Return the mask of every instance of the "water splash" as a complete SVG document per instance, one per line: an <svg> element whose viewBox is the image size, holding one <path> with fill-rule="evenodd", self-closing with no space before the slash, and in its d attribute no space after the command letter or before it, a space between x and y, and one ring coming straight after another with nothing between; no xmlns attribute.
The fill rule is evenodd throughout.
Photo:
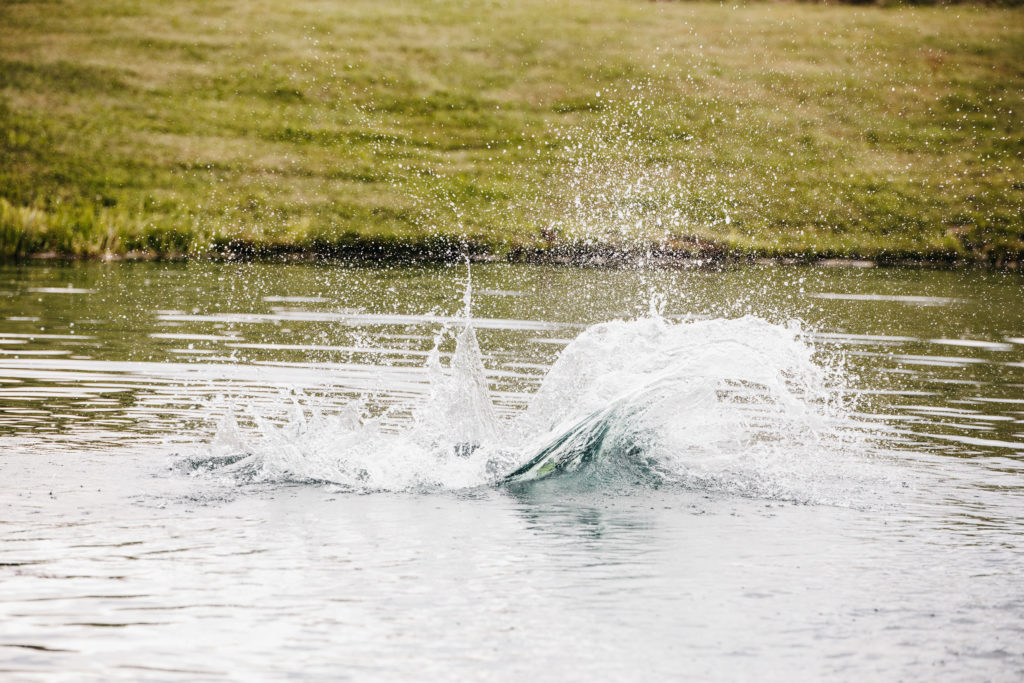
<svg viewBox="0 0 1024 683"><path fill-rule="evenodd" d="M502 421L496 416L489 393L483 358L470 316L471 282L467 282L464 315L457 331L442 329L426 362L430 391L397 428L387 414L372 417L364 402L352 403L344 412L326 417L294 398L289 418L281 426L252 413L254 428L244 433L231 415L224 419L213 442L186 463L186 469L229 476L241 482L326 482L357 492L467 488L498 485L518 488L540 484L579 488L679 486L698 490L793 501L855 504L873 489L878 474L868 456L868 437L851 418L841 373L818 359L798 324L776 325L754 317L670 322L661 316L662 303L654 296L648 316L593 325L564 349L524 411ZM455 337L455 351L445 368L439 348L447 334Z"/></svg>
<svg viewBox="0 0 1024 683"><path fill-rule="evenodd" d="M781 327L754 317L670 323L655 313L640 320L611 322L591 327L566 348L547 376L522 420L528 431L546 434L532 456L509 476L509 481L520 483L557 475L570 476L578 485L674 485L780 499L838 501L859 478L867 438L852 423L837 372L817 362L797 323Z"/></svg>
<svg viewBox="0 0 1024 683"><path fill-rule="evenodd" d="M657 127L658 89L652 82L641 82L615 93L597 94L604 113L589 125L572 126L558 131L563 157L555 177L559 178L533 221L541 226L548 239L588 247L606 247L628 251L642 245L700 247L700 237L719 227L729 227L738 209L735 197L729 194L729 182L702 160L704 145L714 145L714 140L699 140L679 129L668 134L687 145L687 153L673 160L665 158L665 141L653 138L651 131Z"/></svg>

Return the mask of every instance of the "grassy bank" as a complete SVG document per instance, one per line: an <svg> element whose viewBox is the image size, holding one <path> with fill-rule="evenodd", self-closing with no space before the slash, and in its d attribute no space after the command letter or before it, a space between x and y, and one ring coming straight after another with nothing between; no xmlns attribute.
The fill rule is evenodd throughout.
<svg viewBox="0 0 1024 683"><path fill-rule="evenodd" d="M963 6L895 9L769 4L734 7L632 0L496 0L485 2L379 0L319 1L22 1L0 3L0 255L139 253L180 254L230 249L418 251L468 247L497 253L605 249L648 243L680 253L953 258L998 262L1024 255L1024 11Z"/></svg>

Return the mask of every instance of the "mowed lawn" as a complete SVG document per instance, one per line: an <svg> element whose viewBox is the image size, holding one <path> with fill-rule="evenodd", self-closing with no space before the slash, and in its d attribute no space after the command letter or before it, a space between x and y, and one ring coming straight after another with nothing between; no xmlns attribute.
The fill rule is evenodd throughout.
<svg viewBox="0 0 1024 683"><path fill-rule="evenodd" d="M452 248L510 254L548 250L665 248L679 253L961 259L1001 263L1024 255L1024 11L969 6L889 8L770 3L732 6L633 0L348 0L10 1L0 2L0 255L200 254L249 248L337 253L355 249L385 254Z"/></svg>

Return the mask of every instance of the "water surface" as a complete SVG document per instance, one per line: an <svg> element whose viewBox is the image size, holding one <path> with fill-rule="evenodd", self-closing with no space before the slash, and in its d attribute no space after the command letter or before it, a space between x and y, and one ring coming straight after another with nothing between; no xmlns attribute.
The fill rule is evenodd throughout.
<svg viewBox="0 0 1024 683"><path fill-rule="evenodd" d="M474 265L470 316L466 316L465 266L365 267L335 264L133 264L0 266L0 669L14 677L198 679L270 677L623 680L641 677L1013 680L1024 674L1022 461L1024 450L1024 278L1012 273L762 266L645 271ZM566 433L571 440L607 428L603 461L512 486L503 478ZM469 320L478 345L456 346Z"/></svg>

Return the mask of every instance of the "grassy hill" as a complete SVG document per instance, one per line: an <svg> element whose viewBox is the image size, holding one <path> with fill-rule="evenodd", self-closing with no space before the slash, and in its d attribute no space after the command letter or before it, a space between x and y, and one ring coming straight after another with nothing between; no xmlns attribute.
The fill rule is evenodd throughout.
<svg viewBox="0 0 1024 683"><path fill-rule="evenodd" d="M967 6L892 8L782 4L720 5L616 0L422 0L270 1L12 0L0 3L0 256L49 252L81 256L135 252L174 254L246 249L394 253L451 247L502 253L661 247L679 253L1018 260L1024 255L1024 10Z"/></svg>

